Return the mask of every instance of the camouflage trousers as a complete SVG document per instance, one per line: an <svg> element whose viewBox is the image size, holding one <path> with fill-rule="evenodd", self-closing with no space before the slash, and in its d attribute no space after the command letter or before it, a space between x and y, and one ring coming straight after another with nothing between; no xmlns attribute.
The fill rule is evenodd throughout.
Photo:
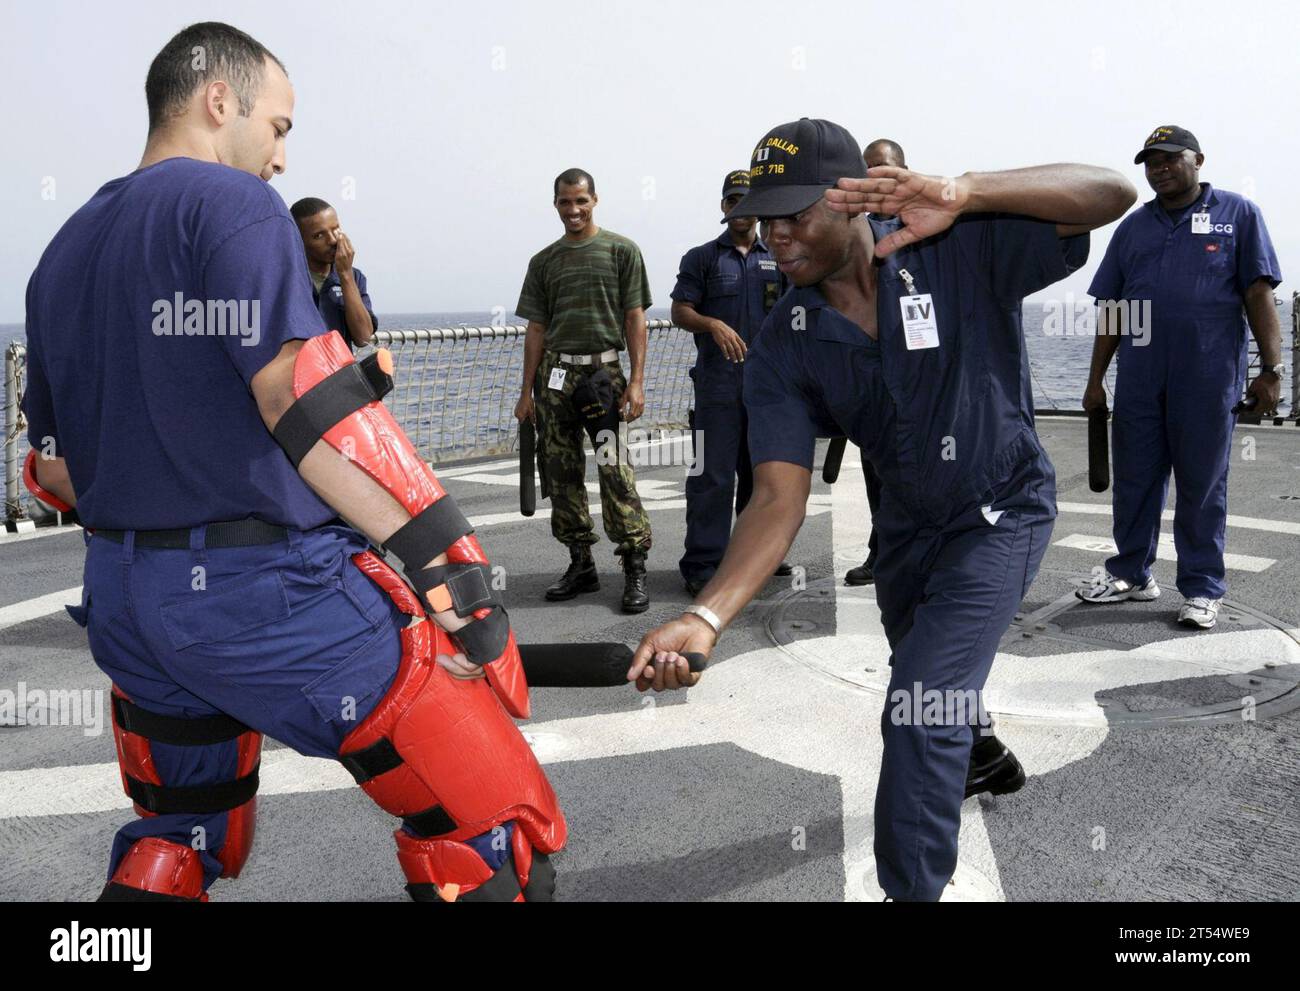
<svg viewBox="0 0 1300 991"><path fill-rule="evenodd" d="M585 431L599 454L598 426L589 426L573 407L571 398L575 384L603 367L608 370L614 386L615 405L619 404L627 383L618 360L601 365L578 366L558 363L555 352L545 351L535 380L533 392L538 421L538 459L545 467L550 489L552 534L565 546L593 545L598 541L588 506L586 483L586 457L582 439ZM638 496L633 470L622 457L597 456L597 465L604 531L615 546L616 556L629 551L649 552L651 544L651 524ZM553 368L566 370L562 389L547 388Z"/></svg>

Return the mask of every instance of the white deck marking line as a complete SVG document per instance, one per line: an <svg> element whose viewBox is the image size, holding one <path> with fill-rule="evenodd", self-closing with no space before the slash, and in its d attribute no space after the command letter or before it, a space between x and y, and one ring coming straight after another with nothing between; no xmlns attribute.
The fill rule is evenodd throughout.
<svg viewBox="0 0 1300 991"><path fill-rule="evenodd" d="M65 604L80 604L82 592L82 585L13 604L0 608L0 630L52 614L62 612Z"/></svg>
<svg viewBox="0 0 1300 991"><path fill-rule="evenodd" d="M62 526L39 527L35 531L16 533L10 533L0 528L0 547L9 544L55 536L66 535L72 533L81 533L81 527L70 524Z"/></svg>
<svg viewBox="0 0 1300 991"><path fill-rule="evenodd" d="M1229 515L1227 519L1227 526L1294 535L1300 535L1300 522ZM1111 506L1107 504L1062 502L1058 504L1058 513L1071 513L1112 516ZM1173 511L1167 510L1162 513L1161 521L1172 522L1174 518Z"/></svg>
<svg viewBox="0 0 1300 991"><path fill-rule="evenodd" d="M1117 553L1116 544L1110 538L1080 534L1074 534L1053 542L1054 546L1071 548L1110 555ZM1236 554L1224 553L1224 563L1226 568L1234 570L1258 573L1264 571L1276 563L1275 559ZM1176 561L1177 556L1172 535L1160 534L1156 555L1158 559Z"/></svg>

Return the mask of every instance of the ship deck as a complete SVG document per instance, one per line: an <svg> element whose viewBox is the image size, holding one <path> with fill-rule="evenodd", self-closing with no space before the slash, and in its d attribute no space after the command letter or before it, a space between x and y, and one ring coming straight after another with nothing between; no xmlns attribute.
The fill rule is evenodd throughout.
<svg viewBox="0 0 1300 991"><path fill-rule="evenodd" d="M986 697L1002 738L1025 764L1029 782L1014 796L972 798L963 805L959 868L946 897L955 900L1296 900L1300 894L1300 434L1294 425L1238 427L1231 472L1227 537L1229 593L1216 631L1193 632L1177 627L1172 523L1168 513L1155 572L1164 594L1154 603L1088 607L1074 601L1071 589L1110 553L1110 499L1088 491L1085 420L1051 416L1038 425L1058 472L1060 513L1043 567L994 663ZM842 573L863 560L870 516L854 447L833 487L816 475L807 519L789 556L803 580L774 579L725 636L703 681L691 691L644 697L630 688L533 691L534 716L524 727L567 812L571 842L557 860L561 900L879 900L872 860L873 800L881 753L879 727L888 656L872 588L847 588ZM506 567L505 598L521 642L637 640L689 602L676 570L684 533L683 468L639 467L639 487L654 527L647 614L627 617L618 608L622 579L604 534L596 548L603 590L567 603L547 604L541 594L568 561L550 535L545 501L531 519L518 515L517 463L497 458L438 469L495 563ZM0 900L88 900L102 887L111 835L131 814L116 771L111 731L48 722L31 713L0 734ZM240 879L218 881L210 893L217 900L404 900L388 816L370 803L337 763L302 757L269 739L263 763L257 843ZM108 690L80 630L61 609L78 598L84 549L81 531L73 528L0 537L0 688ZM594 516L600 522L593 465L588 464Z"/></svg>

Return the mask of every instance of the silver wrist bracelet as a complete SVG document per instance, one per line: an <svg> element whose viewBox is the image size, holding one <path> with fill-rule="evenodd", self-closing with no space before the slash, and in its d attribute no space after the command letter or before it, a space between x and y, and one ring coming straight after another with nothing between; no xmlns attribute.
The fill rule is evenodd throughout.
<svg viewBox="0 0 1300 991"><path fill-rule="evenodd" d="M715 634L715 641L720 638L722 630L722 624L718 616L711 610L704 606L693 604L683 609L683 614L690 614L702 619L712 628Z"/></svg>

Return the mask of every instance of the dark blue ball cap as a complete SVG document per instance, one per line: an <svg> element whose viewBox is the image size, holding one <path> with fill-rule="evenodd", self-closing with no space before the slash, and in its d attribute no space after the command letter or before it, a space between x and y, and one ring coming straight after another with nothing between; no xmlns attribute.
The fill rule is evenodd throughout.
<svg viewBox="0 0 1300 991"><path fill-rule="evenodd" d="M826 120L803 118L797 121L780 125L769 131L755 148L751 157L750 192L733 210L731 216L751 216L762 219L792 216L808 208L841 178L866 178L867 172L858 143L845 127Z"/></svg>
<svg viewBox="0 0 1300 991"><path fill-rule="evenodd" d="M1153 130L1144 143L1142 150L1135 157L1134 164L1142 164L1151 151L1180 151L1189 149L1197 153L1201 153L1201 149L1195 136L1189 131L1176 125L1163 125Z"/></svg>

